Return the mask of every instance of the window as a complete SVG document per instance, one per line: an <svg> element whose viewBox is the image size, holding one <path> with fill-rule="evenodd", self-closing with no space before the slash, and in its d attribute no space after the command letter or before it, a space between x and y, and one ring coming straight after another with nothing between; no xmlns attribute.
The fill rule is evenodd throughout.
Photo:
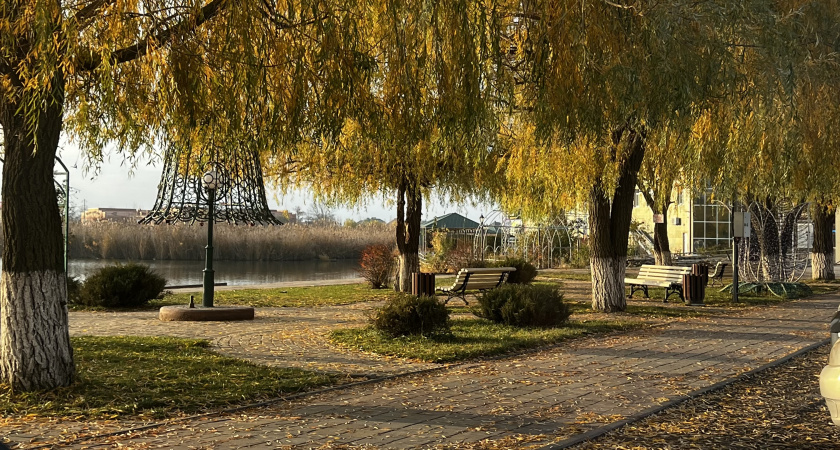
<svg viewBox="0 0 840 450"><path fill-rule="evenodd" d="M727 207L719 202L712 201L711 189L707 189L707 191L701 194L695 199L693 207L694 216L692 229L694 230L693 241L695 251L704 248L721 247L725 248L731 245L730 236L730 226L729 211Z"/></svg>

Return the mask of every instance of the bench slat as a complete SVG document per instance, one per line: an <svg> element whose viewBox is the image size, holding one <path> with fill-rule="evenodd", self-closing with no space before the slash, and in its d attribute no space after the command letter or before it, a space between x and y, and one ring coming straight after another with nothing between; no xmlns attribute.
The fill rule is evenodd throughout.
<svg viewBox="0 0 840 450"><path fill-rule="evenodd" d="M507 272L512 272L517 270L513 267L500 267L498 268L467 268L461 269L461 272L467 273L480 274L493 274L491 273L499 274Z"/></svg>

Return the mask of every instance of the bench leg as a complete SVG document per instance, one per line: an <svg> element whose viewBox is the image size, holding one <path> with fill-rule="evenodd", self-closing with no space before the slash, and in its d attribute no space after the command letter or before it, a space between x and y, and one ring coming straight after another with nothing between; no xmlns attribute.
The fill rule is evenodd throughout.
<svg viewBox="0 0 840 450"><path fill-rule="evenodd" d="M468 306L469 304L466 299L465 296L465 291L459 292L461 293L455 292L451 292L445 291L445 292L448 296L446 300L445 299L444 304L446 304L451 300L454 298L459 298Z"/></svg>
<svg viewBox="0 0 840 450"><path fill-rule="evenodd" d="M640 291L640 290L644 292L644 298L649 298L648 291L648 287L645 285L630 285L631 292L629 298L633 298L633 296L636 291Z"/></svg>
<svg viewBox="0 0 840 450"><path fill-rule="evenodd" d="M668 300L671 295L677 294L682 301L684 301L684 299L682 291L682 286L678 286L680 287L674 287L666 288L666 296L664 300L664 303L668 303Z"/></svg>

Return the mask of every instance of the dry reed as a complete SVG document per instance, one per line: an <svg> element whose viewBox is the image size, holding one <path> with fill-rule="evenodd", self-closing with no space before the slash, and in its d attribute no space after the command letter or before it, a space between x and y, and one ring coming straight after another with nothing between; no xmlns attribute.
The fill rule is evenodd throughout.
<svg viewBox="0 0 840 450"><path fill-rule="evenodd" d="M394 245L394 228L381 224L373 224L351 227L314 225L252 226L237 226L226 224L217 224L214 229L214 258L220 260L263 261L276 261L326 259L357 259L365 247L375 244ZM70 257L76 259L175 260L200 260L204 258L207 233L206 226L180 224L166 225L144 225L125 223L101 222L84 225L80 223L71 224L69 250Z"/></svg>

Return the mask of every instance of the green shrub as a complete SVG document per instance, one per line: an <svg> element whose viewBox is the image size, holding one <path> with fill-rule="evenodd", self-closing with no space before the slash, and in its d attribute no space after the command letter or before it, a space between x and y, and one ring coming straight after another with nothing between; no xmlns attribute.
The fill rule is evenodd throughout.
<svg viewBox="0 0 840 450"><path fill-rule="evenodd" d="M449 333L449 311L444 304L438 301L436 297L422 296L418 297L404 293L400 293L395 296L383 307L375 311L371 319L372 323L376 329L391 337L411 335L421 335L426 336Z"/></svg>
<svg viewBox="0 0 840 450"><path fill-rule="evenodd" d="M80 304L80 296L82 285L81 281L77 278L68 276L67 279L67 289L68 303L73 304Z"/></svg>
<svg viewBox="0 0 840 450"><path fill-rule="evenodd" d="M361 268L360 275L368 281L373 289L378 289L387 286L389 280L395 268L396 263L391 247L384 244L375 244L365 248L362 252L359 263Z"/></svg>
<svg viewBox="0 0 840 450"><path fill-rule="evenodd" d="M521 258L508 258L495 264L498 267L515 267L516 271L509 274L508 276L507 283L514 284L529 284L534 280L537 274L537 270L535 266Z"/></svg>
<svg viewBox="0 0 840 450"><path fill-rule="evenodd" d="M146 266L134 263L111 266L101 268L88 277L82 286L79 297L79 302L87 306L118 307L135 307L140 306L159 296L166 284L166 280L151 270Z"/></svg>
<svg viewBox="0 0 840 450"><path fill-rule="evenodd" d="M580 243L572 252L572 254L569 260L569 267L574 268L588 268L590 261L590 250L589 245L584 243Z"/></svg>
<svg viewBox="0 0 840 450"><path fill-rule="evenodd" d="M474 312L478 315L498 323L522 327L539 327L546 328L559 326L566 322L571 313L568 306L563 303L562 295L556 287L541 285L527 285L508 284L486 292L478 297L479 303Z"/></svg>

